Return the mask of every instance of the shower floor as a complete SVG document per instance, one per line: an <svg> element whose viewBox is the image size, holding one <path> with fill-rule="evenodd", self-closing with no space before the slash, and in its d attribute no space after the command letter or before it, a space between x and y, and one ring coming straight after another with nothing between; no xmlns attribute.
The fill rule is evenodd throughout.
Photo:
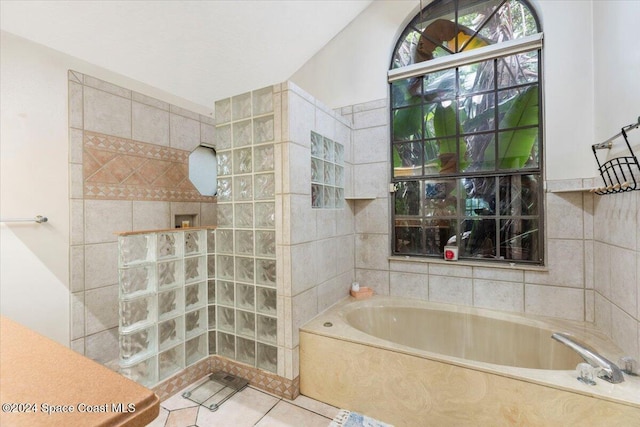
<svg viewBox="0 0 640 427"><path fill-rule="evenodd" d="M191 390L211 380L208 376L178 392L161 403L160 414L148 427L207 427L220 426L249 427L254 426L263 427L267 426L298 427L302 425L306 427L327 427L331 421L338 413L340 409L301 395L292 402L250 386L246 387L229 398L215 411L182 396L184 392Z"/></svg>

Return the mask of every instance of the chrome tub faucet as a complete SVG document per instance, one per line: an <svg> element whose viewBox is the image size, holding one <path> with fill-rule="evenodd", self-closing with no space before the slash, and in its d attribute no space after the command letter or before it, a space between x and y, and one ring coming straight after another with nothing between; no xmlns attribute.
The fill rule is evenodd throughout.
<svg viewBox="0 0 640 427"><path fill-rule="evenodd" d="M611 383L616 384L620 383L624 381L622 370L615 364L599 354L592 348L586 344L565 333L561 333L557 332L552 334L552 338L567 346L578 353L586 362L593 367L599 369L597 376Z"/></svg>

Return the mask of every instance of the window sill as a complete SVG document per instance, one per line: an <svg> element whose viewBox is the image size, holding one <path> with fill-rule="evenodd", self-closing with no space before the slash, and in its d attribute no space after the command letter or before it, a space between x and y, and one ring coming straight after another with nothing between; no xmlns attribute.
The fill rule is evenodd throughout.
<svg viewBox="0 0 640 427"><path fill-rule="evenodd" d="M473 261L469 260L447 261L443 259L418 257L402 256L393 255L388 257L388 261L401 262L424 263L431 264L474 267L489 268L530 271L545 272L549 271L547 266L511 263L497 263Z"/></svg>

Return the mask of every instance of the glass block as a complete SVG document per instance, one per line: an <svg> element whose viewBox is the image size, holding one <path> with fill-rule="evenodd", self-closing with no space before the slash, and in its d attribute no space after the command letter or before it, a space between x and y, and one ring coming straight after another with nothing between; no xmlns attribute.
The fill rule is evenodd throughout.
<svg viewBox="0 0 640 427"><path fill-rule="evenodd" d="M257 228L275 228L275 203L271 202L265 203L255 203L255 223Z"/></svg>
<svg viewBox="0 0 640 427"><path fill-rule="evenodd" d="M234 259L232 256L228 256L218 255L217 258L216 278L227 279L234 279Z"/></svg>
<svg viewBox="0 0 640 427"><path fill-rule="evenodd" d="M236 271L235 277L237 281L240 281L248 283L253 283L254 279L254 258L235 257Z"/></svg>
<svg viewBox="0 0 640 427"><path fill-rule="evenodd" d="M233 226L233 205L229 203L217 203L217 224L218 228L231 227Z"/></svg>
<svg viewBox="0 0 640 427"><path fill-rule="evenodd" d="M235 333L235 310L231 308L223 307L217 307L217 329L220 330Z"/></svg>
<svg viewBox="0 0 640 427"><path fill-rule="evenodd" d="M243 255L253 255L254 251L254 238L253 231L247 230L235 230L235 253Z"/></svg>
<svg viewBox="0 0 640 427"><path fill-rule="evenodd" d="M339 165L344 165L344 146L341 144L336 142L334 146L335 148L335 163Z"/></svg>
<svg viewBox="0 0 640 427"><path fill-rule="evenodd" d="M246 174L252 172L252 148L244 148L242 149L237 149L233 151L233 170L234 174Z"/></svg>
<svg viewBox="0 0 640 427"><path fill-rule="evenodd" d="M167 320L158 323L158 343L159 351L162 351L183 342L184 338L184 318L181 316Z"/></svg>
<svg viewBox="0 0 640 427"><path fill-rule="evenodd" d="M254 147L254 171L257 172L273 171L275 166L274 159L274 147L273 143L272 144Z"/></svg>
<svg viewBox="0 0 640 427"><path fill-rule="evenodd" d="M236 334L255 339L256 330L255 329L255 314L251 312L248 312L240 310L236 310Z"/></svg>
<svg viewBox="0 0 640 427"><path fill-rule="evenodd" d="M233 121L245 118L251 116L251 93L250 92L235 96L232 99L232 117Z"/></svg>
<svg viewBox="0 0 640 427"><path fill-rule="evenodd" d="M157 238L157 258L162 259L175 258L183 256L183 247L182 249L183 235L179 232L164 232L162 233L158 233Z"/></svg>
<svg viewBox="0 0 640 427"><path fill-rule="evenodd" d="M155 353L157 347L156 342L156 328L155 324L150 326L124 333L120 333L119 339L120 349L120 359L125 362L134 363L134 361L141 360L154 353Z"/></svg>
<svg viewBox="0 0 640 427"><path fill-rule="evenodd" d="M159 376L159 380L161 381L169 377L184 368L184 345L180 345L158 354Z"/></svg>
<svg viewBox="0 0 640 427"><path fill-rule="evenodd" d="M152 264L142 266L119 269L120 285L121 296L133 297L137 295L152 292L155 290L156 282L156 272L153 264Z"/></svg>
<svg viewBox="0 0 640 427"><path fill-rule="evenodd" d="M277 340L277 322L276 318L268 317L257 314L256 316L257 330L257 339L266 342L276 344Z"/></svg>
<svg viewBox="0 0 640 427"><path fill-rule="evenodd" d="M335 198L334 187L326 187L326 185L323 189L323 200L324 204L323 207L326 208L334 208L335 206Z"/></svg>
<svg viewBox="0 0 640 427"><path fill-rule="evenodd" d="M157 265L157 269L158 285L159 289L164 289L179 286L184 283L184 276L183 261L181 258L180 260L160 262Z"/></svg>
<svg viewBox="0 0 640 427"><path fill-rule="evenodd" d="M267 173L265 174L256 174L255 179L254 192L256 200L265 199L273 199L275 196L275 173Z"/></svg>
<svg viewBox="0 0 640 427"><path fill-rule="evenodd" d="M206 237L207 241L206 245L207 249L207 253L212 254L214 254L216 246L215 243L216 230L214 229L208 229L210 230L206 230Z"/></svg>
<svg viewBox="0 0 640 427"><path fill-rule="evenodd" d="M233 254L233 230L221 229L217 229L217 249L218 253L223 253Z"/></svg>
<svg viewBox="0 0 640 427"><path fill-rule="evenodd" d="M256 278L256 282L263 285L272 287L276 286L276 260L256 259L256 267L257 273Z"/></svg>
<svg viewBox="0 0 640 427"><path fill-rule="evenodd" d="M251 340L240 337L237 337L237 355L236 360L249 365L255 366L255 348L256 344L254 340Z"/></svg>
<svg viewBox="0 0 640 427"><path fill-rule="evenodd" d="M253 115L259 115L269 113L273 111L273 90L272 86L269 86L259 90L253 91Z"/></svg>
<svg viewBox="0 0 640 427"><path fill-rule="evenodd" d="M216 260L215 255L211 254L207 256L207 277L210 278L215 278L215 264Z"/></svg>
<svg viewBox="0 0 640 427"><path fill-rule="evenodd" d="M224 333L218 332L217 336L218 336L217 352L220 355L233 359L235 358L235 340L234 336Z"/></svg>
<svg viewBox="0 0 640 427"><path fill-rule="evenodd" d="M154 356L133 364L121 363L119 371L122 375L148 388L155 386L158 381L157 372L157 356Z"/></svg>
<svg viewBox="0 0 640 427"><path fill-rule="evenodd" d="M322 136L312 131L311 134L311 156L321 159L325 158L324 157L324 145Z"/></svg>
<svg viewBox="0 0 640 427"><path fill-rule="evenodd" d="M252 200L253 196L252 180L252 176L239 176L234 178L234 200L239 201L248 200Z"/></svg>
<svg viewBox="0 0 640 427"><path fill-rule="evenodd" d="M217 124L228 123L231 119L231 98L226 98L215 102L215 121Z"/></svg>
<svg viewBox="0 0 640 427"><path fill-rule="evenodd" d="M183 313L184 309L183 303L183 288L182 287L160 292L158 294L158 317L160 321L177 315Z"/></svg>
<svg viewBox="0 0 640 427"><path fill-rule="evenodd" d="M323 208L324 206L324 202L323 197L324 195L323 186L318 184L312 184L311 188L312 192L312 208Z"/></svg>
<svg viewBox="0 0 640 427"><path fill-rule="evenodd" d="M184 252L185 256L188 256L197 254L206 253L206 244L205 231L203 230L184 231Z"/></svg>
<svg viewBox="0 0 640 427"><path fill-rule="evenodd" d="M185 286L184 290L185 298L185 311L189 311L203 306L206 304L206 282L201 282L194 284Z"/></svg>
<svg viewBox="0 0 640 427"><path fill-rule="evenodd" d="M155 244L155 234L136 234L138 235L121 236L118 238L119 248L119 265L122 267L127 266L132 264L149 262L154 260Z"/></svg>
<svg viewBox="0 0 640 427"><path fill-rule="evenodd" d="M218 202L232 201L232 178L219 178L218 183L217 198Z"/></svg>
<svg viewBox="0 0 640 427"><path fill-rule="evenodd" d="M269 289L260 287L256 287L256 310L260 313L275 316L277 315L277 294L275 289Z"/></svg>
<svg viewBox="0 0 640 427"><path fill-rule="evenodd" d="M207 276L206 257L204 256L196 256L198 257L185 258L184 262L185 264L185 283L191 283L206 280Z"/></svg>
<svg viewBox="0 0 640 427"><path fill-rule="evenodd" d="M234 205L235 213L235 226L238 228L253 228L253 203L237 203Z"/></svg>
<svg viewBox="0 0 640 427"><path fill-rule="evenodd" d="M210 331L208 334L208 344L209 354L211 355L216 354L216 337L217 333L214 331Z"/></svg>
<svg viewBox="0 0 640 427"><path fill-rule="evenodd" d="M195 338L189 340L185 342L185 353L186 365L187 367L191 365L200 360L208 355L207 340L207 334L203 334Z"/></svg>
<svg viewBox="0 0 640 427"><path fill-rule="evenodd" d="M328 138L324 137L323 139L324 153L324 160L331 162L335 162L335 156L334 141Z"/></svg>
<svg viewBox="0 0 640 427"><path fill-rule="evenodd" d="M254 301L254 286L252 285L236 284L236 307L244 309L253 311L255 306Z"/></svg>
<svg viewBox="0 0 640 427"><path fill-rule="evenodd" d="M272 346L260 343L257 343L257 359L256 364L258 368L275 373L277 373L277 347Z"/></svg>
<svg viewBox="0 0 640 427"><path fill-rule="evenodd" d="M252 144L252 124L251 120L244 120L246 121L238 122L233 124L233 147L235 148L250 145Z"/></svg>
<svg viewBox="0 0 640 427"><path fill-rule="evenodd" d="M185 313L185 332L186 338L190 338L206 331L208 326L207 319L207 308L203 308L195 311Z"/></svg>
<svg viewBox="0 0 640 427"><path fill-rule="evenodd" d="M319 183L323 183L324 179L324 161L319 159L311 158L311 178L312 182Z"/></svg>
<svg viewBox="0 0 640 427"><path fill-rule="evenodd" d="M335 166L335 186L340 187L344 188L344 168L340 166Z"/></svg>
<svg viewBox="0 0 640 427"><path fill-rule="evenodd" d="M211 304L215 304L216 298L216 281L214 280L208 280L207 291L208 303Z"/></svg>
<svg viewBox="0 0 640 427"><path fill-rule="evenodd" d="M227 176L232 174L232 160L231 151L226 151L222 152L217 152L217 174L220 176Z"/></svg>
<svg viewBox="0 0 640 427"><path fill-rule="evenodd" d="M231 148L231 125L225 125L223 126L216 126L216 130L214 135L214 139L216 142L216 148L219 150L223 150Z"/></svg>
<svg viewBox="0 0 640 427"><path fill-rule="evenodd" d="M254 144L258 144L273 141L274 139L274 119L273 114L269 116L254 119L253 123L254 139Z"/></svg>
<svg viewBox="0 0 640 427"><path fill-rule="evenodd" d="M131 330L141 325L151 323L155 321L156 313L154 297L153 295L150 295L127 300L121 299L119 303L119 324L122 331Z"/></svg>
<svg viewBox="0 0 640 427"><path fill-rule="evenodd" d="M335 165L331 163L325 162L323 166L324 170L324 184L329 185L335 185Z"/></svg>
<svg viewBox="0 0 640 427"><path fill-rule="evenodd" d="M214 305L209 305L208 308L208 326L209 330L215 329L216 327L216 306Z"/></svg>
<svg viewBox="0 0 640 427"><path fill-rule="evenodd" d="M227 305L233 307L235 302L234 291L234 284L231 282L218 281L216 286L217 302L218 304Z"/></svg>
<svg viewBox="0 0 640 427"><path fill-rule="evenodd" d="M275 232L273 231L256 231L256 255L261 256L271 257L275 257L275 250L276 245Z"/></svg>
<svg viewBox="0 0 640 427"><path fill-rule="evenodd" d="M338 208L344 208L345 204L344 191L342 188L334 188L335 192L335 207Z"/></svg>

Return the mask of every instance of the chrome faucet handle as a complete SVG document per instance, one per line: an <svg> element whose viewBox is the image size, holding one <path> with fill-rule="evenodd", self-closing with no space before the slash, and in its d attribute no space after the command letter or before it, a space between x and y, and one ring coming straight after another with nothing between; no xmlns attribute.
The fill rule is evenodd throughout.
<svg viewBox="0 0 640 427"><path fill-rule="evenodd" d="M640 375L640 366L637 360L630 356L626 356L619 359L618 364L621 370L628 375L636 376Z"/></svg>

